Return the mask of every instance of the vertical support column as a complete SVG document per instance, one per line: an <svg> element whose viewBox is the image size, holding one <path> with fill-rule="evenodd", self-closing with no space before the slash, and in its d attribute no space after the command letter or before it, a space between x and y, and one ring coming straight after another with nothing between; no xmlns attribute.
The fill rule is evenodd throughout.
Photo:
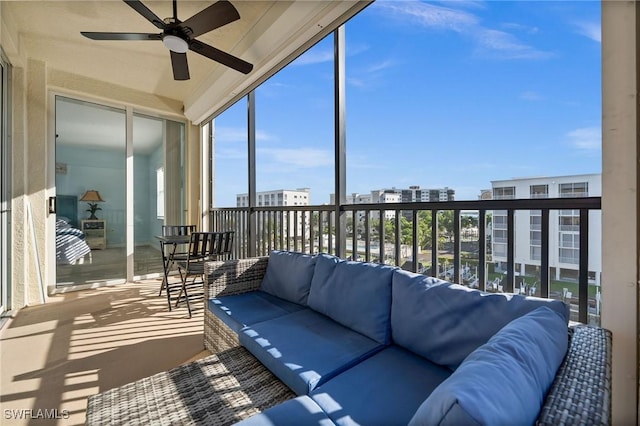
<svg viewBox="0 0 640 426"><path fill-rule="evenodd" d="M249 257L255 257L257 254L256 246L257 236L257 215L255 209L257 201L256 198L256 139L255 116L255 91L251 91L248 95L247 99L248 127L248 207L249 205L248 219L249 231L247 237L248 253Z"/></svg>
<svg viewBox="0 0 640 426"><path fill-rule="evenodd" d="M395 224L394 247L394 251L395 265L400 267L401 249L401 217L402 211L396 209L396 214L394 220Z"/></svg>
<svg viewBox="0 0 640 426"><path fill-rule="evenodd" d="M27 81L27 70L23 67L13 67L12 98L12 118L9 124L13 130L11 157L12 165L12 179L11 186L12 212L10 217L12 234L10 249L12 259L11 268L11 277L8 284L7 305L11 308L23 307L26 303L26 286L29 280L26 274L26 266L29 260L26 254L26 244L25 239L27 234L26 221L20 218L26 217L26 199L28 179L27 174L27 107L26 103ZM55 288L56 272L53 266L47 273L47 292L51 293ZM55 254L50 254L48 258L53 259ZM55 261L49 260L50 264Z"/></svg>
<svg viewBox="0 0 640 426"><path fill-rule="evenodd" d="M507 215L508 240L507 243L507 279L503 291L509 293L513 292L514 287L515 275L515 265L514 261L515 247L515 213L513 209L509 209Z"/></svg>
<svg viewBox="0 0 640 426"><path fill-rule="evenodd" d="M454 231L453 231L455 240L454 247L454 255L453 262L454 276L451 281L455 283L462 284L461 263L460 259L461 249L461 228L460 224L461 220L461 210L453 210L453 219Z"/></svg>
<svg viewBox="0 0 640 426"><path fill-rule="evenodd" d="M342 205L346 204L346 106L345 45L345 26L343 25L334 31L334 99L335 105L334 109L335 117L334 121L335 135L335 210L336 224L335 228L336 236L336 245L335 252L338 257L344 258L346 254L346 212L342 210ZM354 216L354 228L355 226L355 214Z"/></svg>
<svg viewBox="0 0 640 426"><path fill-rule="evenodd" d="M585 324L589 324L588 317L588 282L589 240L589 211L586 209L580 209L580 217L579 254L579 289L578 293L579 305L579 321Z"/></svg>
<svg viewBox="0 0 640 426"><path fill-rule="evenodd" d="M550 278L549 277L549 242L550 238L549 231L550 227L549 226L550 212L548 208L541 211L541 253L540 286L541 296L545 298L549 297ZM556 268L557 271L559 268Z"/></svg>
<svg viewBox="0 0 640 426"><path fill-rule="evenodd" d="M379 213L378 234L379 244L378 263L385 264L385 235L384 231L385 227L385 220L386 222L385 216L386 210L380 210Z"/></svg>
<svg viewBox="0 0 640 426"><path fill-rule="evenodd" d="M52 216L48 217L45 207L47 199L47 167L54 167L49 161L48 157L53 155L47 144L47 71L45 62L33 59L27 59L26 101L26 118L25 159L24 168L29 171L25 176L25 212L24 220L26 224L24 240L25 272L26 273L22 288L24 292L24 305L46 302L42 296L45 274L48 268L46 256L41 255L47 252L47 243L53 243L50 239L52 235L55 239L55 223ZM49 239L46 234L49 229Z"/></svg>
<svg viewBox="0 0 640 426"><path fill-rule="evenodd" d="M638 424L638 340L639 210L639 135L640 109L638 103L638 94L640 86L639 64L640 36L640 5L633 1L602 1L602 54L603 116L602 229L602 326L612 331L614 341L612 351L612 424Z"/></svg>
<svg viewBox="0 0 640 426"><path fill-rule="evenodd" d="M486 241L486 210L479 210L478 221L479 239L478 243L479 251L477 274L479 289L485 292L486 288L486 250L487 246Z"/></svg>
<svg viewBox="0 0 640 426"><path fill-rule="evenodd" d="M214 183L215 171L215 164L213 155L214 151L214 121L213 119L200 127L200 137L201 143L200 150L202 183L200 197L201 202L199 207L200 213L200 218L201 230L213 230L211 216L211 207L215 205L215 187ZM236 247L238 244L234 244Z"/></svg>
<svg viewBox="0 0 640 426"><path fill-rule="evenodd" d="M432 261L431 271L433 277L439 277L439 263L438 265L439 249L438 245L439 239L439 225L438 210L431 210L431 230L432 234L431 238L432 252L432 256L431 263ZM414 263L416 258L416 249L414 244ZM417 212L414 210L413 212L414 218L417 217ZM417 221L418 220L414 219L414 226L417 226Z"/></svg>
<svg viewBox="0 0 640 426"><path fill-rule="evenodd" d="M202 133L201 127L193 124L187 120L185 123L168 120L172 125L176 134L174 134L175 142L179 147L177 157L181 159L179 173L184 184L180 185L179 202L181 206L180 217L181 223L196 224L201 231L208 229L202 221L200 210L209 205L203 203L202 197L202 193L207 191L208 187L203 177L206 173L200 152Z"/></svg>
<svg viewBox="0 0 640 426"><path fill-rule="evenodd" d="M126 257L126 276L127 282L133 281L134 271L134 249L135 245L134 238L134 164L133 137L133 108L129 105L126 109L126 170L125 168L126 194L125 211L126 217L125 221Z"/></svg>

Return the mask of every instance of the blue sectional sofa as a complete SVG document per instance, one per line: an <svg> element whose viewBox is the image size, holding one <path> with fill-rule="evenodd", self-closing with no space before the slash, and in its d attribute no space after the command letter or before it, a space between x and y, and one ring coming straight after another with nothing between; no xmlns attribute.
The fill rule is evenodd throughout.
<svg viewBox="0 0 640 426"><path fill-rule="evenodd" d="M242 425L314 424L323 425L507 425L545 423L544 416L553 424L558 417L554 407L560 401L548 401L558 382L558 371L566 367L571 335L568 325L569 307L561 301L507 294L491 294L380 264L347 261L328 254L309 255L274 250L268 258L213 263L208 267L207 310L205 317L205 344L212 352L224 349L223 341L230 345L241 344L299 396L241 422ZM591 389L598 401L593 412L578 411L577 417L596 416L599 424L609 423L609 364L611 335L599 328L607 350L598 366L598 375L606 377ZM226 281L230 264L234 268L235 284ZM573 418L565 402L563 416ZM230 284L216 287L221 281Z"/></svg>

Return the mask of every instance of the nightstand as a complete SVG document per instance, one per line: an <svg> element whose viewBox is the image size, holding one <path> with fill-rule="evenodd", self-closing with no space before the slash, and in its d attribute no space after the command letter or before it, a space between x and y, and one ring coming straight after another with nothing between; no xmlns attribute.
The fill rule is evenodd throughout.
<svg viewBox="0 0 640 426"><path fill-rule="evenodd" d="M82 230L85 235L85 240L91 249L106 249L106 220L82 220Z"/></svg>

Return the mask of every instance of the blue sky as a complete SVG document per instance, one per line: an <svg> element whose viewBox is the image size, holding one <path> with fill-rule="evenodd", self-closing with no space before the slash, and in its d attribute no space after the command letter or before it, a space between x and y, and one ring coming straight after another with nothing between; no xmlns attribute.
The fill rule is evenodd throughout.
<svg viewBox="0 0 640 426"><path fill-rule="evenodd" d="M437 2L377 1L346 24L347 192L367 193L375 189L419 185L424 188L453 187L457 200L476 199L481 189L491 188L491 181L516 177L564 175L601 172L601 78L600 3L596 1L517 1L458 1ZM329 36L256 90L257 168L258 191L310 187L312 204L329 203L329 194L334 192L333 167L333 39ZM246 105L243 100L216 119L216 206L235 206L235 195L246 191Z"/></svg>

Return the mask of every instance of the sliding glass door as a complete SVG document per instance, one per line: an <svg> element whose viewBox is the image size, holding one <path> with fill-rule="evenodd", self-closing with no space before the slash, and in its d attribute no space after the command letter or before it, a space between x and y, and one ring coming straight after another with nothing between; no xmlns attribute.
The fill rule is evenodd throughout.
<svg viewBox="0 0 640 426"><path fill-rule="evenodd" d="M184 192L183 188L184 174L184 124L156 117L135 113L133 117L134 199L134 278L142 278L162 271L162 267L159 240L155 237L162 234L162 224L184 224Z"/></svg>
<svg viewBox="0 0 640 426"><path fill-rule="evenodd" d="M62 96L55 96L56 164L55 182L56 190L56 286L67 286L124 282L128 280L160 276L162 269L159 241L154 237L161 234L161 226L166 223L182 224L184 205L183 183L185 126L181 123L135 112L130 108L118 108L72 99ZM131 121L131 134L127 135L127 120Z"/></svg>
<svg viewBox="0 0 640 426"><path fill-rule="evenodd" d="M56 220L56 282L58 286L126 281L126 111L122 109L57 96L55 108L56 116L56 171L55 176L57 213Z"/></svg>

